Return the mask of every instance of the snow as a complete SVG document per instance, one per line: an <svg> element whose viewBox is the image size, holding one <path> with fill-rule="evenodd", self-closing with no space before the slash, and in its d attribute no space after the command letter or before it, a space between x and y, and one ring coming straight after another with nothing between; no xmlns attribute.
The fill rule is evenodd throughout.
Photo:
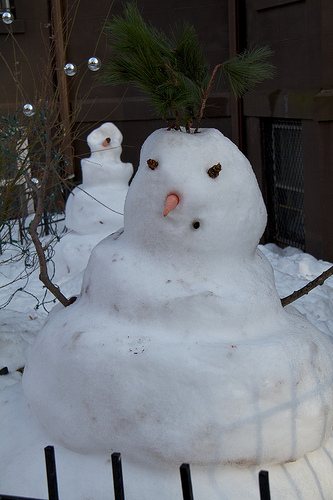
<svg viewBox="0 0 333 500"><path fill-rule="evenodd" d="M70 232L63 238L58 246L55 258L56 272L55 278L58 283L62 283L70 278L74 277L84 270L87 264L91 251L96 244L108 235L117 230L123 223L124 203L128 188L128 184L133 173L133 164L121 162L120 158L122 150L121 146L123 137L118 128L112 122L106 122L89 134L87 140L91 153L90 157L81 160L82 177L83 182L70 193L66 205L66 214L65 225Z"/></svg>
<svg viewBox="0 0 333 500"><path fill-rule="evenodd" d="M296 290L331 266L294 248L280 249L272 244L256 247L267 220L262 198L249 163L231 142L216 131L206 130L196 136L162 130L149 137L142 150L139 169L126 198L124 229L101 241L94 249L86 270L60 287L68 297L82 292L74 304L65 309L58 304L49 315L36 342L32 342L47 314L40 309L34 310L34 296L19 291L1 313L0 366L9 366L10 374L0 377L1 444L0 493L47 498L42 447L55 444L60 498L105 498L112 490L109 458L112 451L122 452L126 499L181 498L178 466L190 461L195 499L258 499L257 473L262 467L270 471L271 489L276 498L331 498L332 438L332 390L333 278L283 310L278 299ZM26 288L39 299L45 293L34 271ZM177 194L180 203L164 218L164 201L169 193ZM2 283L19 272L19 263L1 265ZM208 169L220 162L222 169L215 179L206 174ZM19 369L27 361L23 386L29 409L22 394ZM154 171L146 163L150 158L159 162ZM1 290L4 295L18 287L14 284ZM13 250L7 247L4 258ZM196 230L192 222L201 222Z"/></svg>

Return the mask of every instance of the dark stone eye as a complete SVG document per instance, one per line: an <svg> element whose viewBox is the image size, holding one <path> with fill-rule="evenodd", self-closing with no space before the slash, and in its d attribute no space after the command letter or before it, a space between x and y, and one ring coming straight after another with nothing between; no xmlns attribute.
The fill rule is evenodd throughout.
<svg viewBox="0 0 333 500"><path fill-rule="evenodd" d="M151 170L155 170L156 169L158 165L158 161L153 159L148 159L147 162L148 166Z"/></svg>
<svg viewBox="0 0 333 500"><path fill-rule="evenodd" d="M195 229L198 229L200 227L200 223L199 221L195 221L192 223L192 227Z"/></svg>
<svg viewBox="0 0 333 500"><path fill-rule="evenodd" d="M216 163L218 164L212 166L212 167L207 170L208 175L212 178L214 179L218 177L219 174L222 169L221 165L220 163Z"/></svg>

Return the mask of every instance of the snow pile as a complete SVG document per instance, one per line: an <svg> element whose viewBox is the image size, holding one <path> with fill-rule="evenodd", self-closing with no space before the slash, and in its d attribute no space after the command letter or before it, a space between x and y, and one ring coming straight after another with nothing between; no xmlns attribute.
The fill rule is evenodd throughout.
<svg viewBox="0 0 333 500"><path fill-rule="evenodd" d="M82 184L75 188L69 196L66 205L66 216L65 223L70 232L62 238L61 242L57 247L57 252L55 257L56 269L56 280L59 284L66 279L74 277L86 267L92 248L105 237L118 229L123 225L123 209L129 181L133 173L133 166L129 163L123 163L120 158L122 150L121 146L123 137L119 129L112 123L106 122L87 136L87 142L91 151L91 157L81 160L82 176L83 180Z"/></svg>
<svg viewBox="0 0 333 500"><path fill-rule="evenodd" d="M291 294L292 292L301 288L328 269L332 264L315 259L313 256L299 251L298 249L289 247L282 249L273 244L269 244L262 247L260 247L270 262L274 270L276 286L280 297L285 297ZM323 285L316 288L308 295L302 297L293 304L308 319L321 330L328 335L333 335L333 288L331 284L333 283L333 278L329 278Z"/></svg>
<svg viewBox="0 0 333 500"><path fill-rule="evenodd" d="M232 143L216 130L204 130L199 134L191 135L161 129L148 138L142 149L139 169L130 187L126 201L124 228L100 242L93 251L83 278L81 293L75 303L65 309L58 305L51 312L30 353L23 379L29 412L24 406L19 384L0 392L3 403L1 420L11 435L2 430L1 440L5 441L6 464L0 472L0 484L11 494L46 496L43 480L42 447L55 443L61 495L77 500L85 498L105 498L112 489L109 460L110 452L120 451L123 457L126 500L181 499L178 467L183 462L191 462L194 495L197 500L258 499L257 473L262 468L270 470L272 492L277 498L332 499L332 462L333 377L332 310L329 302L332 292L332 280L299 301L300 307L305 309L311 323L293 307L282 309L274 281L273 271L264 253L274 265L279 295L287 295L315 274L319 274L330 265L292 249L281 250L271 245L257 247L266 219L266 211L250 164ZM176 200L171 211L164 216L165 204L171 197Z"/></svg>

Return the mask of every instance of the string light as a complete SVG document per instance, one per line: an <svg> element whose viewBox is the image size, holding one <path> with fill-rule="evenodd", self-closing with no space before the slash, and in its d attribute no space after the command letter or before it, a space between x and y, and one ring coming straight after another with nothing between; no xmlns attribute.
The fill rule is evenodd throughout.
<svg viewBox="0 0 333 500"><path fill-rule="evenodd" d="M76 74L77 70L77 66L75 64L71 63L67 63L63 68L66 75L70 76L74 76Z"/></svg>
<svg viewBox="0 0 333 500"><path fill-rule="evenodd" d="M94 72L99 70L101 66L101 61L99 58L95 57L90 57L87 64L89 69ZM71 77L75 75L77 72L77 66L73 63L66 63L63 69L66 75ZM32 104L28 103L24 105L22 110L25 116L30 117L32 117L35 113L36 112L35 108ZM4 19L4 14L12 14L9 12L4 12L3 16L2 16Z"/></svg>
<svg viewBox="0 0 333 500"><path fill-rule="evenodd" d="M28 103L24 105L22 110L24 115L28 117L32 117L35 113L36 112L35 108L32 104Z"/></svg>
<svg viewBox="0 0 333 500"><path fill-rule="evenodd" d="M99 70L101 66L101 62L99 58L95 57L90 57L88 61L88 68L92 71L97 71Z"/></svg>
<svg viewBox="0 0 333 500"><path fill-rule="evenodd" d="M6 24L11 24L13 22L14 18L13 14L11 12L7 11L4 11L2 15L2 21Z"/></svg>
<svg viewBox="0 0 333 500"><path fill-rule="evenodd" d="M101 66L101 60L97 57L93 56L88 59L87 63L88 69L94 72L99 70ZM73 63L67 63L64 67L63 69L66 75L70 76L74 76L77 72L77 66Z"/></svg>

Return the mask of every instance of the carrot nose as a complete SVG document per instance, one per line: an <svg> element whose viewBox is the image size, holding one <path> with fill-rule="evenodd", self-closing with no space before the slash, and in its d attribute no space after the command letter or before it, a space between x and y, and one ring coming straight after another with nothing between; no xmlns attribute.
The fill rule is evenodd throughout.
<svg viewBox="0 0 333 500"><path fill-rule="evenodd" d="M178 205L179 201L179 197L175 194L169 194L166 199L165 206L163 214L164 216L168 215L171 210L172 210Z"/></svg>

